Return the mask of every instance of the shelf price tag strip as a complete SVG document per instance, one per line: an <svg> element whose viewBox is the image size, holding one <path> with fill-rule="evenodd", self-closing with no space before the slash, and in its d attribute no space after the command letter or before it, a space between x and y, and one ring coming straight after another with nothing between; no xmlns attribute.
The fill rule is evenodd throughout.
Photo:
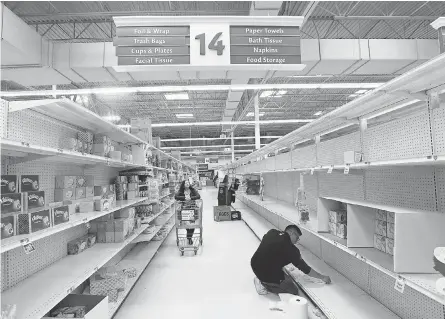
<svg viewBox="0 0 445 319"><path fill-rule="evenodd" d="M399 276L398 276L395 282L394 289L403 294L404 292L406 281L403 277Z"/></svg>

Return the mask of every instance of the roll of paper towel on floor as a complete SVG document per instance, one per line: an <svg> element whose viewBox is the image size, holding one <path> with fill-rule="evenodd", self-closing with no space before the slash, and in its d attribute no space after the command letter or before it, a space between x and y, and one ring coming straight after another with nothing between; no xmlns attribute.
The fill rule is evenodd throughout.
<svg viewBox="0 0 445 319"><path fill-rule="evenodd" d="M293 296L295 297L290 298L288 303L287 316L290 319L308 319L308 303L306 299L298 296Z"/></svg>

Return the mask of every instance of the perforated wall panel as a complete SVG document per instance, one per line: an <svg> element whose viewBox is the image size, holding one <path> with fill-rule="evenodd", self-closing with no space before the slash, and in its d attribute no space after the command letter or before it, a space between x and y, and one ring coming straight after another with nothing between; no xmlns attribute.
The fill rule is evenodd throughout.
<svg viewBox="0 0 445 319"><path fill-rule="evenodd" d="M444 213L445 213L445 168L441 167L443 168L436 168L436 184L437 192L438 206L438 210Z"/></svg>
<svg viewBox="0 0 445 319"><path fill-rule="evenodd" d="M291 154L292 154L292 168L299 168L314 167L316 164L316 150L315 145L310 145L305 147L293 150Z"/></svg>
<svg viewBox="0 0 445 319"><path fill-rule="evenodd" d="M8 111L8 103L6 100L0 99L0 137L2 138L6 138L7 136L7 131Z"/></svg>
<svg viewBox="0 0 445 319"><path fill-rule="evenodd" d="M322 239L321 243L323 259L325 262L342 274L363 290L369 293L369 284L368 280L369 270L369 266L365 263L344 251L323 240Z"/></svg>
<svg viewBox="0 0 445 319"><path fill-rule="evenodd" d="M280 154L275 157L275 169L277 170L290 169L291 167L291 154L290 152L288 153Z"/></svg>
<svg viewBox="0 0 445 319"><path fill-rule="evenodd" d="M370 169L365 170L365 174L366 200L376 203L423 210L436 211L436 200L434 174L434 167L394 167L392 168Z"/></svg>
<svg viewBox="0 0 445 319"><path fill-rule="evenodd" d="M113 180L119 173L119 169L105 166L101 166L99 165L94 167L85 169L85 175L90 175L94 176L94 182L96 186L111 184L115 181Z"/></svg>
<svg viewBox="0 0 445 319"><path fill-rule="evenodd" d="M291 172L283 172L281 173L277 173L277 197L278 199L291 204L294 204L294 194L295 190L293 184L294 186L294 181L296 173L295 172L289 173Z"/></svg>
<svg viewBox="0 0 445 319"><path fill-rule="evenodd" d="M430 128L427 110L412 116L396 120L373 127L368 128L365 132L364 137L364 141L365 161L372 161L424 157L432 155L431 145Z"/></svg>
<svg viewBox="0 0 445 319"><path fill-rule="evenodd" d="M267 174L263 174L264 181L265 185L264 184L265 194L276 199L277 197L277 178L276 173L265 173Z"/></svg>
<svg viewBox="0 0 445 319"><path fill-rule="evenodd" d="M364 200L364 180L363 171L355 171L351 170L350 174L346 175L339 171L333 171L332 174L328 174L325 172L318 172L319 184L319 189L320 197L337 197L346 199L359 200Z"/></svg>
<svg viewBox="0 0 445 319"><path fill-rule="evenodd" d="M361 152L360 132L357 132L350 134L326 141L319 143L317 147L317 165L340 165L344 164L344 152L349 151L356 151Z"/></svg>
<svg viewBox="0 0 445 319"><path fill-rule="evenodd" d="M433 113L433 126L435 134L436 155L445 155L445 107L441 106L440 108L434 110Z"/></svg>
<svg viewBox="0 0 445 319"><path fill-rule="evenodd" d="M443 305L416 291L408 286L405 286L404 293L400 293L394 289L395 279L383 273L372 267L369 267L369 275L370 294L377 300L385 306L404 319L443 319L445 315Z"/></svg>
<svg viewBox="0 0 445 319"><path fill-rule="evenodd" d="M5 259L5 266L2 270L2 279L5 275L7 277L7 281L6 285L2 285L2 289L7 289L13 286L37 272L45 268L55 262L67 256L67 243L74 239L82 236L87 233L87 228L83 225L78 226L39 240L33 243L36 249L33 253L26 255L23 248L19 247L2 254L2 259Z"/></svg>
<svg viewBox="0 0 445 319"><path fill-rule="evenodd" d="M8 126L8 138L12 140L22 141L37 145L56 148L60 147L60 140L67 138L75 138L79 129L46 116L31 110L24 110L15 112L9 113Z"/></svg>
<svg viewBox="0 0 445 319"><path fill-rule="evenodd" d="M304 176L304 187L306 195L306 202L311 212L316 213L317 211L317 203L319 195L318 193L317 180L317 173L314 173L314 175L306 174Z"/></svg>
<svg viewBox="0 0 445 319"><path fill-rule="evenodd" d="M302 232L302 236L300 238L299 244L308 249L315 255L320 258L322 258L322 256L321 239L318 237L302 228L300 228Z"/></svg>

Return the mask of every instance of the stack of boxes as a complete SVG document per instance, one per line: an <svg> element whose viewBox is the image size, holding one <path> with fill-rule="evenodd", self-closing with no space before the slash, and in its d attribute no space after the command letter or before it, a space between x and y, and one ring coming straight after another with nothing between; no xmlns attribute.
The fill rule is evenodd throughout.
<svg viewBox="0 0 445 319"><path fill-rule="evenodd" d="M125 290L126 288L128 277L124 270L116 267L107 267L101 269L91 276L89 280L90 284L90 295L99 295L108 296L110 302L116 302L118 298L118 293Z"/></svg>
<svg viewBox="0 0 445 319"><path fill-rule="evenodd" d="M345 239L347 238L347 214L346 210L332 210L330 211L329 212L329 232L334 235L340 238Z"/></svg>
<svg viewBox="0 0 445 319"><path fill-rule="evenodd" d="M394 243L394 226L395 218L394 213L382 210L377 210L376 215L375 225L374 240L374 247L379 250L388 254L393 255Z"/></svg>
<svg viewBox="0 0 445 319"><path fill-rule="evenodd" d="M149 178L151 179L147 179L148 189L148 199L151 201L155 201L159 200L160 196L159 185L159 181L155 179Z"/></svg>
<svg viewBox="0 0 445 319"><path fill-rule="evenodd" d="M115 180L116 196L117 200L133 200L137 197L139 196L139 186L137 176L118 176Z"/></svg>
<svg viewBox="0 0 445 319"><path fill-rule="evenodd" d="M54 205L47 205L45 196L45 192L40 190L39 175L1 175L1 238L4 239L17 235L33 233L53 226L53 220L57 223L65 222L69 220L68 214L63 214L57 218L53 219L53 209Z"/></svg>
<svg viewBox="0 0 445 319"><path fill-rule="evenodd" d="M94 180L93 176L56 176L55 180L54 201L64 205L68 205L71 213L82 213L94 211Z"/></svg>
<svg viewBox="0 0 445 319"><path fill-rule="evenodd" d="M131 207L128 207L115 212L111 214L106 215L95 220L90 223L91 226L88 233L95 234L98 243L116 243L123 242L127 237L133 233L133 231L141 226L141 221L142 221L140 217L135 217L135 208Z"/></svg>

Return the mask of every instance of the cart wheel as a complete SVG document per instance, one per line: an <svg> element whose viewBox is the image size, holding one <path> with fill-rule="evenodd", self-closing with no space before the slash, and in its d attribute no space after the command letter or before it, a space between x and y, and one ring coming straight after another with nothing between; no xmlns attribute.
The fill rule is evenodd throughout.
<svg viewBox="0 0 445 319"><path fill-rule="evenodd" d="M184 256L184 251L181 251L181 256Z"/></svg>
<svg viewBox="0 0 445 319"><path fill-rule="evenodd" d="M197 250L194 251L196 257L197 254Z"/></svg>

